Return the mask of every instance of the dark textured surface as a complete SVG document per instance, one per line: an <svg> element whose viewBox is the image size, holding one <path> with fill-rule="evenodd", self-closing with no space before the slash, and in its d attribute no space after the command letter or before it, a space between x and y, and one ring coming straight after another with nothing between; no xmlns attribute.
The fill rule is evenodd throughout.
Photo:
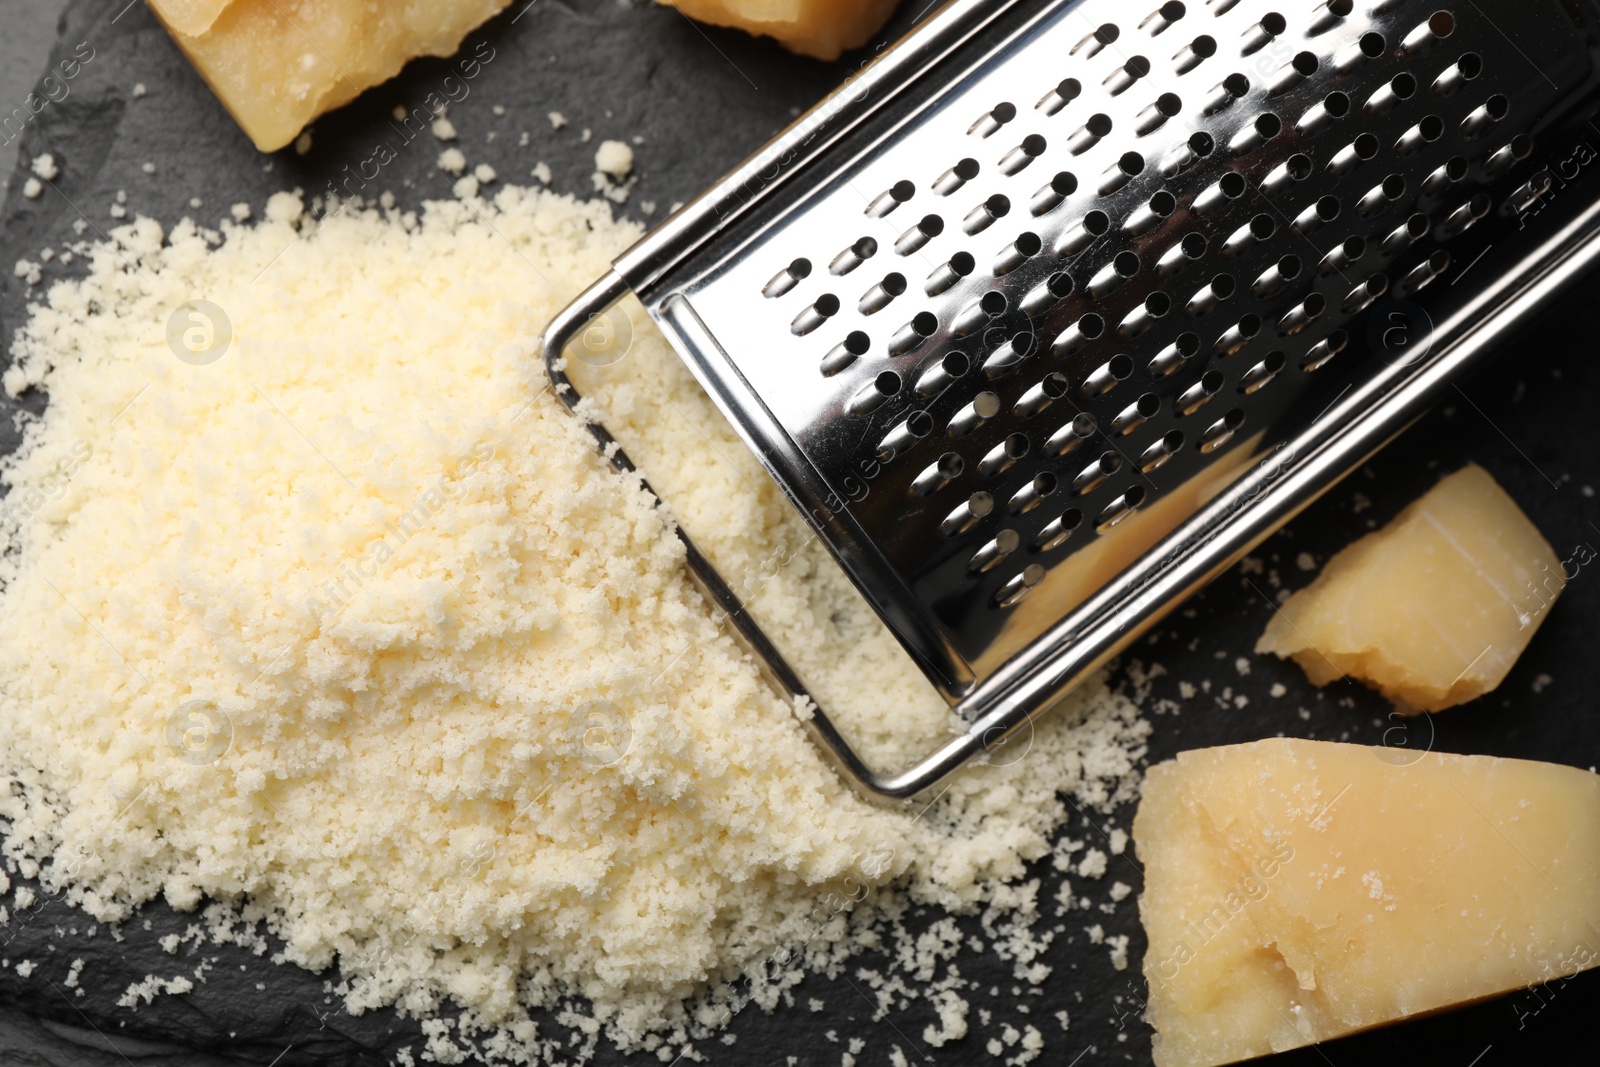
<svg viewBox="0 0 1600 1067"><path fill-rule="evenodd" d="M1260 567L1230 573L1129 657L1164 665L1153 696L1180 700L1182 714L1154 716L1153 761L1193 747L1281 734L1531 757L1587 766L1600 762L1594 715L1600 576L1580 571L1503 688L1478 704L1412 722L1390 719L1387 705L1354 684L1313 691L1295 667L1252 657L1248 677L1235 668L1267 620L1275 575L1290 587L1310 580L1294 561L1304 551L1320 562L1371 524L1382 523L1445 472L1470 459L1483 463L1520 502L1564 557L1578 544L1600 545L1600 501L1584 488L1600 486L1600 453L1592 414L1600 389L1592 339L1600 330L1600 280L1590 279L1542 318L1487 374L1464 383L1442 408L1257 553ZM503 181L526 181L535 161L549 162L557 189L590 196L595 142L640 134L640 182L624 212L688 199L837 82L849 66L807 63L732 33L696 27L671 10L602 0L542 1L513 8L468 40L466 51L485 40L496 52L450 114L469 160L495 165ZM14 178L0 217L0 329L8 341L24 317L28 293L9 271L14 260L70 239L75 218L107 231L116 190L127 190L130 210L171 223L188 214L214 223L238 200L259 206L272 191L299 186L315 194L389 140L399 155L372 184L409 204L448 194L449 179L433 165L441 145L426 136L404 147L387 121L395 104L418 105L453 71L450 61L427 60L316 126L311 153L258 156L137 2L81 0L69 9L58 50L89 42L96 51L66 99L43 110L22 141L22 160L52 150L64 173L39 201L25 201ZM119 941L58 901L46 901L0 927L0 1064L98 1064L377 1063L417 1039L417 1025L380 1011L352 1020L324 992L325 979L239 950L186 944L170 956L156 942L196 921L155 903L122 928ZM838 1064L852 1036L867 1042L857 1062L882 1065L897 1044L917 1063L995 1062L983 1045L1007 1023L1036 1025L1048 1038L1044 1064L1149 1063L1149 1031L1139 1019L1141 937L1132 898L1110 913L1073 911L1045 960L1056 968L1042 996L1015 996L1010 963L964 950L958 966L979 988L971 992L973 1037L935 1051L920 1039L933 1014L924 1004L879 1020L851 977L807 980L793 1007L768 1016L749 1008L732 1022L733 1043L707 1042L699 1052L714 1065ZM1600 978L1592 973L1562 985L1287 1055L1283 1065L1594 1063L1589 1012L1600 1004ZM203 959L213 963L193 992L129 1010L115 1003L133 981L192 974ZM1088 945L1084 926L1132 935L1130 970L1114 972L1105 947ZM1141 884L1134 856L1117 857L1103 882L1072 881L1098 905L1112 879ZM1044 866L1040 900L1052 900L1062 877ZM72 960L81 958L83 997L64 985ZM543 116L561 110L571 123L558 133ZM11 419L1 419L2 448L15 443ZM1212 689L1181 701L1179 682ZM1101 820L1065 832L1095 837ZM1063 1033L1053 1015L1065 1008L1072 1022ZM25 958L37 966L26 979L14 969Z"/></svg>

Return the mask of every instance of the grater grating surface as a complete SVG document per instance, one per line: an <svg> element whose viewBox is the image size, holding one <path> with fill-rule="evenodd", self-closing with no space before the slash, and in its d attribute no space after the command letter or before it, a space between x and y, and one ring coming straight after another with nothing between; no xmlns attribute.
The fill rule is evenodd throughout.
<svg viewBox="0 0 1600 1067"><path fill-rule="evenodd" d="M1312 439L1352 431L1344 449L1374 448L1416 414L1398 395L1437 370L1484 317L1510 323L1512 294L1584 244L1573 234L1541 240L1528 225L1583 169L1534 152L1552 134L1563 152L1594 109L1593 10L1584 2L1292 5L1249 0L1159 4L1147 12L1105 0L1041 5L955 3L890 53L876 84L867 74L796 126L807 141L777 145L711 195L697 244L671 228L617 264L699 378L943 695L984 729L967 755L1016 727L1065 685L1193 587L1161 582L1190 564L1214 573L1337 476ZM904 793L935 771L885 784L846 757L847 769L874 791ZM1454 286L1492 246L1501 249L1470 289ZM1316 488L1289 489L1288 474L1315 459Z"/></svg>

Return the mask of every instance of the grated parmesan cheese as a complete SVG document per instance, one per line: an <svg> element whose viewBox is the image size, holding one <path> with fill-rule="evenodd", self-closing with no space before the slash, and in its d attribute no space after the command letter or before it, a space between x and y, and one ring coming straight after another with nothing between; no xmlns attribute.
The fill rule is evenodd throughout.
<svg viewBox="0 0 1600 1067"><path fill-rule="evenodd" d="M868 925L879 908L895 925L899 971L922 974L940 1021L923 1036L934 1046L966 1035L968 1005L953 964L960 933L920 945L897 924L908 903L983 912L984 929L1032 982L1037 881L1013 889L1076 804L1104 810L1134 795L1147 727L1131 702L1093 682L1035 729L1030 758L961 774L927 811L871 806L841 784L690 583L670 521L686 522L870 760L902 764L951 730L953 717L797 518L635 304L615 309L612 349L571 371L675 510L671 517L594 453L587 433L548 395L534 345L545 321L638 235L606 206L508 186L486 201L432 203L420 214L348 208L315 220L293 195L274 195L254 223L216 232L137 219L88 252L89 276L53 285L17 338L7 390L45 389L50 405L0 471L10 490L0 514L0 812L15 848L72 851L67 901L110 923L157 895L186 910L207 899L210 936L268 947L229 911L265 919L292 964L343 971L338 989L351 1011L388 1003L427 1017L454 1001L462 1019L429 1018L429 1056L459 1055L453 1038L497 1026L508 1047L535 1046L528 1009L563 1004L562 1023L632 1050L711 1036L748 1000L770 1009L804 975L880 942ZM123 994L130 1005L193 987L153 976Z"/></svg>

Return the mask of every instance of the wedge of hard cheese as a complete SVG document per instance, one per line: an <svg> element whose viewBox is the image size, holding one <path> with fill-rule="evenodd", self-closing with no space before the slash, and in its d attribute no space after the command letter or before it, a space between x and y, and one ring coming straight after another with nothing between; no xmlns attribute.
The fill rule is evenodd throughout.
<svg viewBox="0 0 1600 1067"><path fill-rule="evenodd" d="M1543 621L1566 580L1561 561L1535 526L1485 470L1473 464L1449 476L1384 527L1338 552L1311 585L1292 596L1270 620L1255 650L1293 658L1319 686L1344 675L1368 682L1406 711L1434 711L1465 702L1497 687Z"/></svg>
<svg viewBox="0 0 1600 1067"><path fill-rule="evenodd" d="M1134 824L1134 839L1146 878L1139 912L1149 940L1143 967L1150 988L1146 1017L1157 1031L1154 1056L1157 1067L1205 1067L1261 1056L1575 973L1600 961L1600 777L1579 769L1530 761L1428 753L1400 762L1384 749L1282 738L1190 752L1150 769Z"/></svg>
<svg viewBox="0 0 1600 1067"><path fill-rule="evenodd" d="M843 51L866 43L885 23L898 0L660 0L696 19L717 25L739 28L753 34L773 37L791 51L827 60L836 59Z"/></svg>
<svg viewBox="0 0 1600 1067"><path fill-rule="evenodd" d="M149 0L149 6L258 149L269 152L289 144L314 117L352 100L363 91L396 75L408 60L423 55L447 56L456 52L467 33L507 5L510 0L441 0L435 3L388 4L361 0Z"/></svg>

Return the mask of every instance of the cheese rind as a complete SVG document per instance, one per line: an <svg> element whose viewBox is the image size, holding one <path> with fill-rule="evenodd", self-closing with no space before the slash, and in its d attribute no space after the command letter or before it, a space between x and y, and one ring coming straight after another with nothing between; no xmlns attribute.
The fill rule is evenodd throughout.
<svg viewBox="0 0 1600 1067"><path fill-rule="evenodd" d="M1186 753L1149 771L1134 826L1134 840L1146 875L1140 910L1149 945L1143 968L1151 990L1145 1016L1157 1031L1154 1055L1157 1067L1207 1067L1278 1052L1570 974L1600 962L1600 777L1574 768L1522 760L1431 753L1405 754L1355 745L1278 738Z"/></svg>
<svg viewBox="0 0 1600 1067"><path fill-rule="evenodd" d="M752 34L773 37L791 51L826 60L836 59L843 51L863 45L884 25L898 0L659 0L700 21L742 29Z"/></svg>
<svg viewBox="0 0 1600 1067"><path fill-rule="evenodd" d="M1475 698L1499 686L1545 618L1566 580L1562 563L1536 527L1486 471L1474 464L1448 476L1384 528L1360 539L1334 556L1312 584L1294 595L1273 615L1255 649L1295 660L1317 686L1347 675L1372 685L1406 711L1437 711Z"/></svg>
<svg viewBox="0 0 1600 1067"><path fill-rule="evenodd" d="M503 8L510 0L462 0L397 8L348 0L151 0L149 6L237 122L261 151L273 151L290 143L312 119L355 98L360 93L395 76L410 58L454 55L467 33ZM470 61L487 62L481 54Z"/></svg>

